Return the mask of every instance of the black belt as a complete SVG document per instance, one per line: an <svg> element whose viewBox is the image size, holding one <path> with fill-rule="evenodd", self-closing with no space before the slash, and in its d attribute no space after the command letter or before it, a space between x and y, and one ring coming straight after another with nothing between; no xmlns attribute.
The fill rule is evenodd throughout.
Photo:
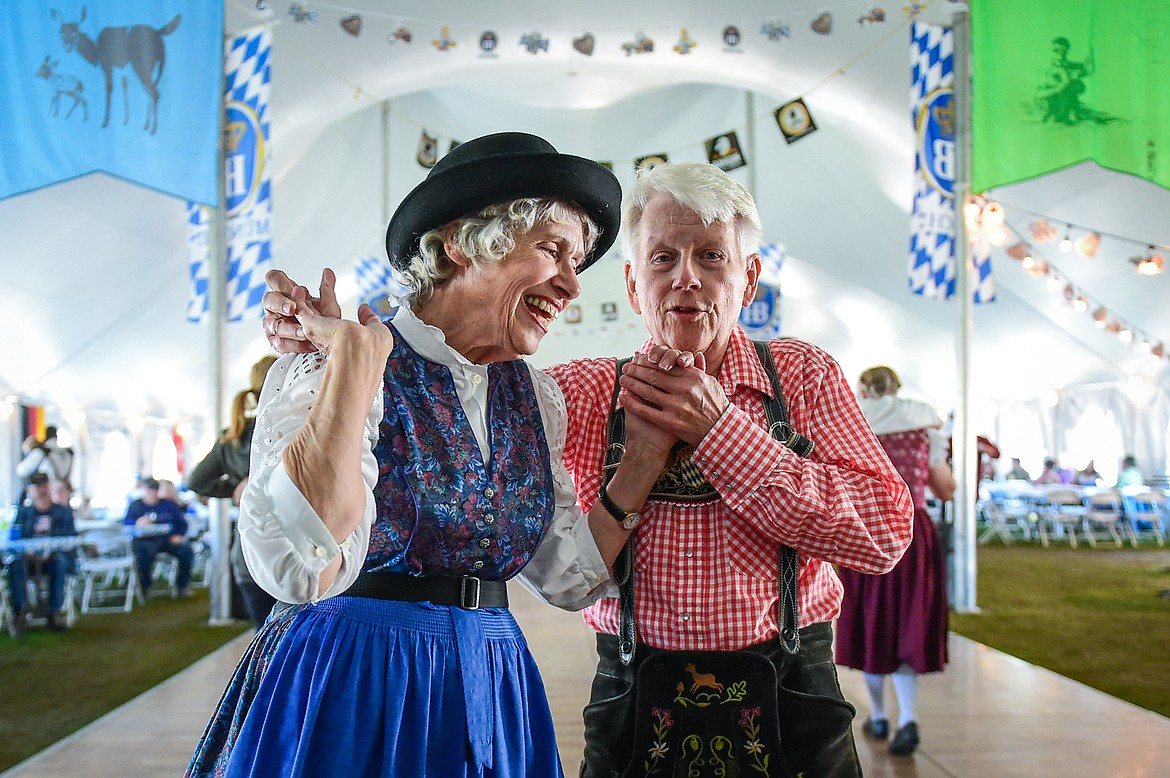
<svg viewBox="0 0 1170 778"><path fill-rule="evenodd" d="M506 583L502 581L489 581L470 576L455 578L432 576L414 576L397 573L377 571L361 573L344 595L376 599L413 602L427 601L437 605L455 606L468 610L476 610L480 608L508 608L508 601Z"/></svg>

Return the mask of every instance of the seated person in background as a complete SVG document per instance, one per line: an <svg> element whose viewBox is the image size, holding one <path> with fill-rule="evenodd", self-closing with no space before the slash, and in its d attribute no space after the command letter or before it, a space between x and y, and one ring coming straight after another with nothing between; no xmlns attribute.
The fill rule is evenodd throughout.
<svg viewBox="0 0 1170 778"><path fill-rule="evenodd" d="M1056 460L1051 458L1044 459L1044 468L1041 474L1035 479L1034 484L1039 485L1059 484L1063 483L1063 478L1057 466Z"/></svg>
<svg viewBox="0 0 1170 778"><path fill-rule="evenodd" d="M1095 486L1100 485L1103 481L1102 477L1098 471L1096 471L1094 460L1090 459L1083 470L1077 472L1074 479L1074 484L1082 486Z"/></svg>
<svg viewBox="0 0 1170 778"><path fill-rule="evenodd" d="M167 479L158 479L159 487L158 492L160 500L166 500L174 503L185 511L187 506L180 496L174 482Z"/></svg>
<svg viewBox="0 0 1170 778"><path fill-rule="evenodd" d="M1022 467L1020 459L1013 457L1011 461L1012 465L1006 476L1006 480L1021 480L1032 481L1030 474Z"/></svg>
<svg viewBox="0 0 1170 778"><path fill-rule="evenodd" d="M1118 476L1116 487L1119 488L1144 485L1145 481L1144 476L1136 464L1136 458L1131 455L1127 455L1122 462L1122 468Z"/></svg>
<svg viewBox="0 0 1170 778"><path fill-rule="evenodd" d="M26 583L30 573L36 574L37 570L49 580L49 607L46 617L47 627L53 631L63 631L68 627L56 617L64 603L65 578L75 569L74 551L54 551L49 553L39 554L28 553L16 556L8 565L8 572L12 607L16 617L17 631L22 630L27 619L26 606ZM11 539L71 536L76 535L71 508L53 503L48 475L37 471L31 475L28 489L30 500L19 508L10 531Z"/></svg>
<svg viewBox="0 0 1170 778"><path fill-rule="evenodd" d="M143 595L148 596L153 577L153 566L155 558L159 553L167 553L178 559L177 597L188 597L193 559L193 551L186 539L188 526L184 508L175 502L160 497L160 482L152 477L143 480L143 496L131 503L123 523L141 528L153 525L168 527L165 533L144 535L134 538L133 544Z"/></svg>

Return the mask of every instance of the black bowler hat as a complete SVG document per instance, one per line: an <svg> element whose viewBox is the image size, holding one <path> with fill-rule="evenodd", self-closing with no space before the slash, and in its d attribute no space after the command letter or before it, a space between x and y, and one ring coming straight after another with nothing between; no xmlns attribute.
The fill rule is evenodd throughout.
<svg viewBox="0 0 1170 778"><path fill-rule="evenodd" d="M593 160L558 153L545 139L526 133L508 132L488 135L462 143L441 159L399 205L389 223L386 238L387 253L393 267L404 270L412 254L416 254L422 234L461 217L473 215L489 206L523 198L553 198L578 204L601 230L594 248L581 265L582 271L606 252L616 239L620 223L621 188L614 174Z"/></svg>

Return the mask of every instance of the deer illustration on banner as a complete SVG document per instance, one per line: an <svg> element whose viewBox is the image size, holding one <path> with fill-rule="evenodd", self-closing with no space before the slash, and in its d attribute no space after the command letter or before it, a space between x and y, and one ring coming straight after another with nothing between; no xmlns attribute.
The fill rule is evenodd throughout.
<svg viewBox="0 0 1170 778"><path fill-rule="evenodd" d="M0 199L99 171L169 194L204 203L214 203L223 26L222 0L105 0L77 6L53 0L0 2L0 114L5 120L5 131L0 136L0 155L7 161L0 169ZM89 101L99 94L103 98L102 120L90 121Z"/></svg>

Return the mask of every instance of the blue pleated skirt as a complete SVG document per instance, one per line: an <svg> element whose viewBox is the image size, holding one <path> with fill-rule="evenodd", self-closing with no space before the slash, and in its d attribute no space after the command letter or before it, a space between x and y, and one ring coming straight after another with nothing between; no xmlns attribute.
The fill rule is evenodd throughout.
<svg viewBox="0 0 1170 778"><path fill-rule="evenodd" d="M297 609L281 638L273 642L271 654L221 767L223 776L421 776L507 778L562 776L552 720L542 680L518 626L507 609L462 610L448 607L341 596Z"/></svg>

